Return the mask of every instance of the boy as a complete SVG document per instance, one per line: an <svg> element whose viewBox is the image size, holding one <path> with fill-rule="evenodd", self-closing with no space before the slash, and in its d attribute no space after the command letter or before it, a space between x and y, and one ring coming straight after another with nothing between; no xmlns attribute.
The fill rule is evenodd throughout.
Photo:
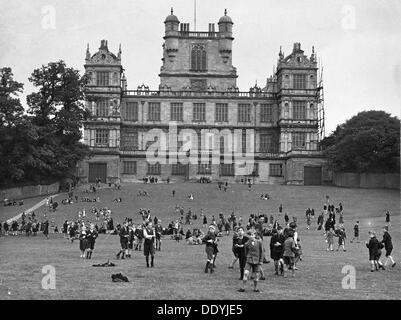
<svg viewBox="0 0 401 320"><path fill-rule="evenodd" d="M250 271L255 275L254 282L254 292L261 292L258 288L258 284L259 278L260 268L263 262L263 258L264 256L263 251L263 246L262 241L256 239L256 233L253 231L249 233L249 239L244 246L245 250L246 262L246 266L244 272L243 282L242 287L237 291L241 292L245 292L245 286L247 282Z"/></svg>
<svg viewBox="0 0 401 320"><path fill-rule="evenodd" d="M334 232L332 227L329 227L331 228L327 231L326 235L326 239L328 247L327 246L327 251L333 251L333 244Z"/></svg>
<svg viewBox="0 0 401 320"><path fill-rule="evenodd" d="M271 237L270 248L270 256L272 260L273 258L275 269L275 275L278 275L279 267L280 265L280 272L282 275L283 271L283 259L282 261L283 253L283 245L285 241L285 238L283 234L283 229L280 225L279 227L278 225L277 230L273 230L273 236Z"/></svg>
<svg viewBox="0 0 401 320"><path fill-rule="evenodd" d="M339 239L338 240L338 246L337 250L338 252L341 246L344 252L346 251L345 246L345 241L346 237L345 228L342 227L337 230L337 235Z"/></svg>
<svg viewBox="0 0 401 320"><path fill-rule="evenodd" d="M356 224L354 226L354 238L350 241L352 244L355 239L356 239L358 244L359 242L359 221L356 221Z"/></svg>
<svg viewBox="0 0 401 320"><path fill-rule="evenodd" d="M207 261L204 272L207 274L210 268L210 273L213 273L214 271L213 267L215 247L216 237L215 230L215 226L210 224L208 234L203 238L202 242L206 244L205 252L206 252L207 257Z"/></svg>
<svg viewBox="0 0 401 320"><path fill-rule="evenodd" d="M392 267L395 267L396 263L393 258L392 259L391 253L393 249L392 239L389 233L388 232L388 226L385 226L383 229L383 238L381 242L383 244L386 251L386 258L387 258L384 264L385 268L387 265L389 260L391 261L392 265Z"/></svg>
<svg viewBox="0 0 401 320"><path fill-rule="evenodd" d="M120 259L120 255L121 255L121 259L125 259L125 255L129 256L128 255L128 250L129 232L128 223L129 222L125 221L119 232L121 249L117 254L115 258Z"/></svg>
<svg viewBox="0 0 401 320"><path fill-rule="evenodd" d="M154 262L155 248L154 244L156 235L151 221L150 221L145 225L147 226L143 229L144 241L144 253L147 267L149 267L149 254L151 257L151 267L154 267Z"/></svg>
<svg viewBox="0 0 401 320"><path fill-rule="evenodd" d="M155 227L156 237L156 250L161 251L161 237L163 230L163 228L161 224L162 221L159 218Z"/></svg>
<svg viewBox="0 0 401 320"><path fill-rule="evenodd" d="M237 235L235 239L233 239L233 251L235 251L239 260L240 272L240 280L243 280L244 276L244 270L246 263L245 244L248 242L249 238L245 236L244 235L244 231L243 227L239 227L237 230Z"/></svg>
<svg viewBox="0 0 401 320"><path fill-rule="evenodd" d="M87 241L87 244L86 249L87 247L86 257L87 259L91 259L92 253L93 252L96 239L98 236L98 232L97 232L93 223L91 223L90 226L89 230L87 233L86 237Z"/></svg>
<svg viewBox="0 0 401 320"><path fill-rule="evenodd" d="M81 253L80 257L83 258L85 258L85 252L87 248L87 238L86 227L84 224L81 229L81 231L79 237L79 245Z"/></svg>
<svg viewBox="0 0 401 320"><path fill-rule="evenodd" d="M285 266L285 268L283 268L283 275L286 279L287 275L284 271L292 270L292 275L294 278L295 274L294 264L296 247L296 246L294 239L293 240L294 233L291 229L287 232L288 236L286 240L284 241L283 246L283 258Z"/></svg>
<svg viewBox="0 0 401 320"><path fill-rule="evenodd" d="M381 253L381 248L382 244L377 240L376 235L373 231L369 231L369 234L370 238L369 242L366 242L366 246L369 250L369 259L371 266L371 272L378 271L379 271L379 268L385 270L384 266L381 263L379 259L380 259Z"/></svg>

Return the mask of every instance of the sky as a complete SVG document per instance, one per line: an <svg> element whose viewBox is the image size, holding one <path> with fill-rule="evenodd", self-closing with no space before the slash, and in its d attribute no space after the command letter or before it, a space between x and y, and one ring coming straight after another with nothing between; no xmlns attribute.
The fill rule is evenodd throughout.
<svg viewBox="0 0 401 320"><path fill-rule="evenodd" d="M242 92L257 84L262 87L276 66L280 45L287 56L292 51L293 43L300 42L305 54L309 56L313 45L323 69L324 97L327 135L339 125L362 110L384 110L400 118L401 91L401 0L288 0L284 1L270 0L196 0L196 31L208 31L208 23L217 23L226 8L233 21L233 62L238 74L237 85ZM122 62L128 82L128 89L134 89L143 83L153 89L158 89L164 30L164 20L172 7L180 22L190 22L190 31L194 30L194 0L32 0L0 0L0 67L12 67L15 80L25 84L21 100L26 106L26 95L36 89L27 81L33 70L52 61L64 60L67 65L83 71L87 42L93 55L98 49L102 39L108 40L109 51L117 53L120 42L122 47Z"/></svg>

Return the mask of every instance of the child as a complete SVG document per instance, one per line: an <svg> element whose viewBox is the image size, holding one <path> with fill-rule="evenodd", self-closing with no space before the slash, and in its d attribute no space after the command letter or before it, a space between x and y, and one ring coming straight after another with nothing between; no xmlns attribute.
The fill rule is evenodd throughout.
<svg viewBox="0 0 401 320"><path fill-rule="evenodd" d="M80 257L83 258L85 258L85 252L87 248L86 230L86 226L84 224L81 229L81 231L79 237L79 245L81 253Z"/></svg>
<svg viewBox="0 0 401 320"><path fill-rule="evenodd" d="M263 245L262 241L256 239L256 234L254 231L249 233L249 240L245 244L246 267L245 268L242 287L237 291L241 292L245 292L245 286L247 282L250 271L255 275L254 282L254 292L261 292L258 288L259 275L261 266L263 263Z"/></svg>
<svg viewBox="0 0 401 320"><path fill-rule="evenodd" d="M383 229L383 238L381 242L382 242L386 251L386 258L387 258L384 264L385 268L390 260L392 264L392 267L395 267L396 263L392 257L391 254L393 248L392 239L389 233L388 232L388 226L385 226Z"/></svg>
<svg viewBox="0 0 401 320"><path fill-rule="evenodd" d="M366 246L369 250L369 259L371 266L371 272L378 271L379 271L379 268L385 270L384 266L381 263L379 259L380 259L381 253L381 248L382 244L377 240L376 235L373 231L369 231L369 234L370 238L369 242L366 242Z"/></svg>
<svg viewBox="0 0 401 320"><path fill-rule="evenodd" d="M356 224L354 226L354 238L350 241L352 244L355 239L356 239L358 244L359 242L359 221L356 221Z"/></svg>
<svg viewBox="0 0 401 320"><path fill-rule="evenodd" d="M95 230L95 226L92 222L90 225L89 231L88 231L86 236L87 242L87 244L86 249L87 247L86 257L87 259L91 259L95 244L96 238L98 237L98 233L96 229Z"/></svg>
<svg viewBox="0 0 401 320"><path fill-rule="evenodd" d="M285 266L283 270L283 277L287 277L286 271L292 270L292 275L294 278L295 274L294 264L295 256L296 246L295 242L293 238L294 234L292 230L290 229L287 234L288 236L283 245L283 258Z"/></svg>
<svg viewBox="0 0 401 320"><path fill-rule="evenodd" d="M210 268L210 273L214 272L213 266L214 258L214 249L216 240L215 227L214 225L210 225L208 234L203 238L202 242L206 244L205 253L206 251L207 257L207 262L205 268L205 273L209 273L208 272Z"/></svg>
<svg viewBox="0 0 401 320"><path fill-rule="evenodd" d="M344 252L345 250L346 252L345 245L345 241L346 237L345 228L341 227L337 232L338 240L338 246L337 250L338 252L341 246Z"/></svg>
<svg viewBox="0 0 401 320"><path fill-rule="evenodd" d="M327 231L326 235L326 239L328 247L327 246L327 251L333 251L333 242L334 232L332 227L329 227L331 228Z"/></svg>
<svg viewBox="0 0 401 320"><path fill-rule="evenodd" d="M283 272L283 245L285 241L285 238L283 234L283 230L281 226L277 226L277 232L274 228L273 230L273 234L271 238L270 247L270 257L273 259L275 268L275 275L279 275L279 266L281 275Z"/></svg>

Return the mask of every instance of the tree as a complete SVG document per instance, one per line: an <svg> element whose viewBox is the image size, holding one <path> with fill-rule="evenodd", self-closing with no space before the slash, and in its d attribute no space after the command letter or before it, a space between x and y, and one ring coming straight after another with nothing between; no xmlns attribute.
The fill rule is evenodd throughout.
<svg viewBox="0 0 401 320"><path fill-rule="evenodd" d="M23 90L23 84L18 82L13 79L13 74L11 68L5 67L0 69L0 129L4 129L6 127L11 127L16 125L20 121L24 111L24 109L22 106L18 97L18 93L21 93Z"/></svg>
<svg viewBox="0 0 401 320"><path fill-rule="evenodd" d="M38 91L28 95L27 101L30 108L28 113L32 114L31 122L39 128L39 137L38 141L39 149L37 155L40 161L36 164L40 165L42 175L58 178L63 178L69 176L76 167L77 162L90 154L88 147L80 142L82 137L81 128L83 123L89 115L82 102L84 95L84 91L87 80L86 76L81 77L78 70L67 67L64 61L60 61L50 63L34 70L29 80L33 85L37 87Z"/></svg>
<svg viewBox="0 0 401 320"><path fill-rule="evenodd" d="M343 124L338 126L334 132L328 137L323 140L321 144L324 154L328 157L331 168L337 171L348 172L399 172L400 140L400 120L383 111L365 111L359 113Z"/></svg>

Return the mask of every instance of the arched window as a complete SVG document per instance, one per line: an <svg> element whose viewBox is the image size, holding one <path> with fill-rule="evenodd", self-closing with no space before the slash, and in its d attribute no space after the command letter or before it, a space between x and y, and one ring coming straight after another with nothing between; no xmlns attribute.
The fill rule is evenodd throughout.
<svg viewBox="0 0 401 320"><path fill-rule="evenodd" d="M207 69L207 60L205 47L206 46L197 44L198 45L193 45L192 49L191 50L191 71L206 71Z"/></svg>

